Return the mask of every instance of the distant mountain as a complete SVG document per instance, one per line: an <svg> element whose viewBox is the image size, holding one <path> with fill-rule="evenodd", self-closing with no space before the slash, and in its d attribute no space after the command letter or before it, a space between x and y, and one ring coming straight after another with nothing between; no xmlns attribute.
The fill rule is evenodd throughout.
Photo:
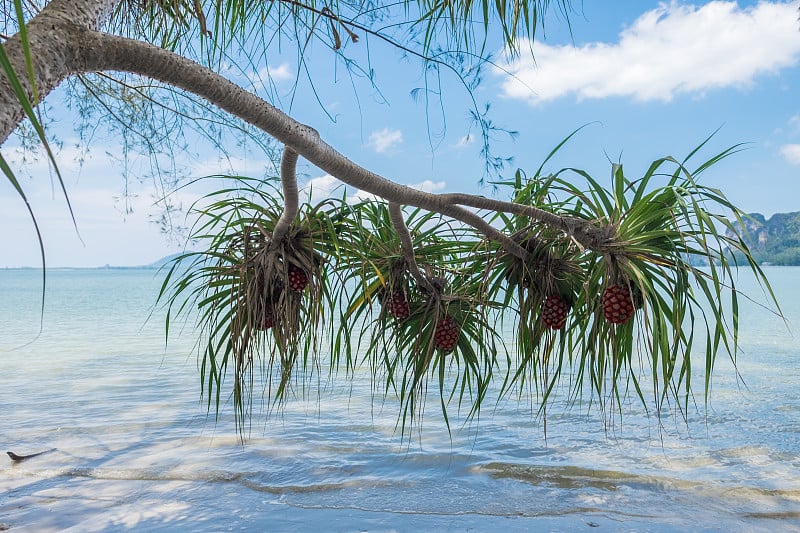
<svg viewBox="0 0 800 533"><path fill-rule="evenodd" d="M763 264L767 263L775 265L800 265L800 212L793 212L789 213L776 213L769 220L759 213L751 213L744 220L744 228L743 235L757 262ZM733 236L729 230L727 236ZM738 223L736 229L741 229Z"/></svg>
<svg viewBox="0 0 800 533"><path fill-rule="evenodd" d="M144 265L122 266L116 266L108 264L97 267L84 267L82 268L99 269L122 270L160 269L184 252L169 255L161 258L152 263ZM70 267L66 267L69 269L74 269Z"/></svg>
<svg viewBox="0 0 800 533"><path fill-rule="evenodd" d="M154 262L147 265L143 265L143 266L139 268L147 268L158 269L169 263L174 259L183 254L185 252L178 252L180 253L175 253L161 258Z"/></svg>

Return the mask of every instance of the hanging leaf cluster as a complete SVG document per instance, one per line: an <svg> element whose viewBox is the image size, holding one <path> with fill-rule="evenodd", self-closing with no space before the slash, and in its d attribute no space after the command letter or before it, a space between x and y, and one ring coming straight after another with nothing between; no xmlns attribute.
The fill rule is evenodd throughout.
<svg viewBox="0 0 800 533"><path fill-rule="evenodd" d="M768 282L737 231L744 215L718 190L701 185L697 178L709 167L736 150L735 146L690 171L686 162L667 157L653 162L643 175L628 179L621 165L614 165L609 188L582 170L568 168L546 176L540 167L530 178L521 170L511 180L495 183L501 191L509 191L512 203L544 209L566 222L556 227L522 215L496 211L486 216L527 253L520 254L438 214L419 210L403 212L412 249L405 248L387 204L373 200L351 203L346 198L303 204L286 237L275 243L271 233L284 208L275 183L238 177L235 187L216 191L200 209L195 238L208 245L201 251L185 253L173 263L160 294L169 306L169 316L189 315L201 326L201 378L209 404L219 410L224 396L232 399L240 426L250 420L255 390L270 406L308 390L312 377L323 373L355 379L369 371L375 396L398 402L398 423L402 431L421 421L427 398L436 397L448 426L452 409L469 419L478 415L488 399L511 395L532 398L542 414L558 385L574 399L587 397L609 413L619 412L629 396L660 413L666 401L685 409L692 400L693 353L702 354L706 396L716 356L722 352L736 360L739 321L734 252L759 279L774 302Z"/></svg>

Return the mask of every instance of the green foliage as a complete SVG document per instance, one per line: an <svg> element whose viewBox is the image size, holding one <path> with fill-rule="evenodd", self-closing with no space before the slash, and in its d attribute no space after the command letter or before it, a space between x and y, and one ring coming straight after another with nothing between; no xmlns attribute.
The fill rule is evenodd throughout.
<svg viewBox="0 0 800 533"><path fill-rule="evenodd" d="M715 357L721 349L735 360L738 335L738 294L735 287L735 264L729 260L728 250L735 250L743 259L742 266L750 268L769 291L769 284L746 246L739 238L731 219L740 223L743 215L720 191L700 185L696 179L704 170L736 149L732 148L689 171L685 163L668 157L653 162L642 177L632 181L625 176L621 165L614 165L611 188L606 188L580 169L566 169L552 176L535 176L525 185L515 181L518 202L528 198L539 201L548 196L561 199L552 204L562 215L579 218L595 226L609 228L608 239L591 250L579 250L583 273L572 285L581 284L573 310L573 322L567 326L558 351L558 364L553 374L561 375L565 359L577 370L576 379L570 384L576 395L582 391L588 374L588 385L600 400L611 399L619 408L627 392L632 389L646 406L642 377L649 375L655 405L659 410L665 401L675 397L678 406L686 407L691 399L692 351L696 340L705 341L705 392L707 396ZM639 311L635 321L615 326L602 318L601 296L607 286L618 284L628 285ZM527 365L535 376L551 355L546 349L538 358L522 355L515 379L522 379L521 370ZM702 258L709 267L698 268L696 258ZM556 381L550 380L545 390L549 393ZM701 338L695 330L699 326L706 330ZM722 212L709 211L714 206Z"/></svg>
<svg viewBox="0 0 800 533"><path fill-rule="evenodd" d="M324 268L326 258L336 246L336 237L340 225L328 203L302 206L299 219L281 242L272 242L269 237L282 212L281 198L273 183L238 177L238 187L221 189L207 197L209 205L197 209L202 218L193 235L209 244L203 252L188 252L175 259L165 278L159 298L169 298L168 328L174 314L195 313L202 330L201 357L201 380L210 405L213 400L218 409L229 366L233 366L232 398L239 424L249 419L255 374L259 374L264 385L264 397L280 402L294 382L294 370L298 366L307 378L319 365L320 337L333 306L329 279ZM291 283L292 271L302 272L308 284L302 290L296 290Z"/></svg>
<svg viewBox="0 0 800 533"><path fill-rule="evenodd" d="M451 51L482 52L490 35L490 27L510 50L518 49L520 37L533 39L544 23L545 15L553 2L565 16L571 9L569 0L535 0L530 2L517 0L482 0L478 2L458 0L406 0L399 3L328 2L289 0L266 2L259 0L130 0L118 3L115 20L120 29L166 48L185 51L198 36L213 55L254 37L264 43L271 43L279 36L307 44L312 36L323 38L337 51L345 40L358 41L357 31L367 31L391 40L394 33L385 33L396 25L395 32L418 37L422 45L420 52L426 54L438 46ZM371 22L382 21L400 16L405 22L385 26L380 33L368 27Z"/></svg>
<svg viewBox="0 0 800 533"><path fill-rule="evenodd" d="M417 263L432 285L419 284L410 271L400 241L391 224L387 204L369 201L352 206L352 228L334 265L347 288L340 293L341 316L337 333L332 340L332 363L345 362L348 369L354 370L353 365L365 364L369 367L378 392L395 394L401 405L401 428L422 416L421 402L425 399L430 379L435 384L446 420L448 403L455 399L459 407L466 406L469 416L477 415L491 380L498 350L499 333L491 322L490 312L494 305L487 297L483 281L473 270L479 262L467 260L482 246L471 231L451 226L437 214L414 211L408 221ZM449 317L460 329L454 351L439 349L435 340L436 330ZM409 312L407 317L395 317L390 311L386 301L398 291L409 304Z"/></svg>
<svg viewBox="0 0 800 533"><path fill-rule="evenodd" d="M571 167L551 175L517 173L513 180L496 184L510 191L513 202L543 207L570 222L576 232L594 228L595 242L587 249L569 233L521 216L497 213L494 220L530 253L522 260L465 227L450 225L438 215L414 210L406 216L419 271L410 263L383 202L364 201L352 205L343 200L304 205L291 233L299 240L271 247L270 232L282 206L275 190L252 180L241 180L250 198L245 200L237 189L217 192L211 205L199 211L202 223L196 237L211 243L206 251L186 254L172 268L162 294L176 311L200 310L198 319L205 332L202 367L205 390L218 409L228 360L236 361L232 395L241 421L247 413L254 383L251 370L258 367L266 378L266 396L274 402L286 397L297 371L304 378L326 366L332 375L342 370L352 379L363 368L369 369L376 395L399 400L398 425L403 432L421 421L427 397L436 395L448 425L452 408L468 418L477 416L491 394L536 398L542 415L557 384L566 385L575 399L587 397L611 415L631 396L660 413L666 401L685 409L693 399L693 352L704 353L705 392L707 396L716 356L721 351L736 361L738 331L738 296L729 250L736 250L769 291L769 284L742 239L731 237L743 215L720 191L698 184L698 176L735 147L690 170L686 163L668 157L653 162L643 175L631 180L617 164L608 188L585 172ZM266 264L274 266L275 287L286 287L283 266L300 260L312 279L311 288L275 308L275 324L292 323L291 329L258 330L265 284L254 284ZM613 285L615 294L629 295L634 318L613 324L604 312L604 292ZM542 312L545 299L556 296L569 312L565 324L545 324ZM454 348L440 345L437 329L456 324L457 338ZM700 257L710 266L694 267Z"/></svg>

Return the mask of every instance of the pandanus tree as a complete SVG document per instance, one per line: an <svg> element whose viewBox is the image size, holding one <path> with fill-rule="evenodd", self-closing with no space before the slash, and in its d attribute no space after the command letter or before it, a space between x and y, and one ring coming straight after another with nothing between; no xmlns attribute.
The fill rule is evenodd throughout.
<svg viewBox="0 0 800 533"><path fill-rule="evenodd" d="M181 314L199 322L201 377L209 406L218 408L231 396L240 427L248 421L255 400L279 404L324 371L343 379L367 367L376 394L397 397L403 429L421 417L426 397L437 396L446 420L452 407L474 417L492 396L530 395L543 412L556 385L565 385L573 397L587 396L605 408L620 408L629 395L658 410L669 401L686 408L693 400L693 352L702 354L705 394L717 354L737 355L738 311L734 269L742 265L770 287L737 231L743 214L718 190L702 185L698 178L716 162L736 151L736 146L699 163L697 150L682 160L665 156L633 176L614 164L608 183L574 167L546 174L544 167L506 177L488 152L491 124L476 108L475 115L484 132L487 166L496 169L494 198L466 194L421 192L376 174L344 156L309 127L214 70L230 54L254 61L274 39L288 38L301 50L311 38L325 42L338 54L345 40L354 45L361 34L383 40L418 59L423 67L449 71L472 88L457 64L466 55L482 62L491 36L499 35L510 53L531 53L517 47L521 37L533 38L549 3L545 0L482 2L319 3L290 0L53 0L49 2L3 1L5 38L0 51L0 143L26 119L47 148L42 121L34 108L66 80L80 79L113 119L115 110L91 84L113 83L144 98L151 87L170 88L224 118L224 124L268 135L283 146L275 179L229 178L195 208L194 238L205 247L182 255L168 270L159 298L169 307L168 327ZM296 165L300 157L370 197L304 200L298 192ZM376 28L386 18L399 17L413 29L392 35ZM6 159L0 159L5 174L25 201L25 192ZM117 77L120 73L138 76L136 87ZM131 99L116 98L120 107L133 105ZM566 1L550 8L569 10Z"/></svg>

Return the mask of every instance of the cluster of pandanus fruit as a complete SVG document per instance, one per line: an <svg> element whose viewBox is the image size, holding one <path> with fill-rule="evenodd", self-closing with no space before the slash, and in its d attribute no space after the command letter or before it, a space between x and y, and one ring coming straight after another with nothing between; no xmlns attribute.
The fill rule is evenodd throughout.
<svg viewBox="0 0 800 533"><path fill-rule="evenodd" d="M635 298L636 291L630 289L628 285L618 284L612 284L605 288L602 298L602 310L605 320L615 325L626 324L634 315L636 310L642 307L641 298ZM566 324L567 317L572 305L572 297L557 294L551 294L545 298L542 304L541 317L544 324L549 328L555 330L563 329Z"/></svg>
<svg viewBox="0 0 800 533"><path fill-rule="evenodd" d="M638 287L627 281L618 281L606 285L601 298L601 309L603 318L612 325L623 325L633 318L637 310L643 308L643 299ZM539 308L539 319L544 326L551 330L560 330L565 328L569 314L574 305L573 291L561 287L553 289L545 296L538 287L537 282L525 275L520 281L521 288L538 295L541 301ZM413 291L409 290L407 282L400 283L385 281L382 288L378 292L378 299L384 313L400 323L412 315L412 307ZM445 312L433 314L435 325L433 335L434 346L441 354L448 354L454 351L458 344L461 327L457 318ZM309 285L309 276L317 276L320 272L310 273L288 260L282 284L298 297ZM273 302L265 297L261 304L261 310L256 329L266 331L275 326L277 318ZM418 291L424 300L430 303L432 289L441 298L441 289L440 285ZM552 287L557 287L556 283L548 283ZM510 286L515 283L509 279ZM398 264L392 270L397 270Z"/></svg>
<svg viewBox="0 0 800 533"><path fill-rule="evenodd" d="M302 293L309 284L309 278L308 273L301 268L295 265L289 265L287 268L287 285L290 290L295 293ZM259 322L255 328L263 331L271 329L276 323L276 315L274 305L271 300L267 299L263 302L264 306Z"/></svg>
<svg viewBox="0 0 800 533"><path fill-rule="evenodd" d="M461 327L454 318L448 315L445 315L437 321L434 333L434 344L437 349L444 354L449 354L454 350L458 342ZM408 318L411 313L411 308L407 293L404 289L384 290L381 300L383 308L386 312L397 320L402 320Z"/></svg>
<svg viewBox="0 0 800 533"><path fill-rule="evenodd" d="M643 304L641 297L636 289L631 290L630 285L620 284L612 284L605 288L602 298L602 311L604 319L615 325L622 325L632 319L637 309L641 309ZM541 320L546 327L553 330L559 330L565 327L569 313L573 305L573 299L571 295L551 294L543 300L541 307ZM438 320L435 328L434 337L435 347L444 354L452 353L457 344L460 331L460 326L453 317L446 315ZM401 289L384 291L381 303L385 312L398 320L408 319L411 309L407 292Z"/></svg>
<svg viewBox="0 0 800 533"><path fill-rule="evenodd" d="M444 315L438 319L434 332L434 342L436 349L445 354L453 352L458 342L461 328L456 319L448 315ZM398 321L408 318L411 313L411 307L407 293L404 289L382 290L381 303L384 310ZM286 286L294 293L302 293L309 284L309 274L301 268L291 264L287 269ZM263 311L260 315L260 322L255 326L257 330L266 331L275 326L277 318L273 302L266 297L263 303Z"/></svg>

